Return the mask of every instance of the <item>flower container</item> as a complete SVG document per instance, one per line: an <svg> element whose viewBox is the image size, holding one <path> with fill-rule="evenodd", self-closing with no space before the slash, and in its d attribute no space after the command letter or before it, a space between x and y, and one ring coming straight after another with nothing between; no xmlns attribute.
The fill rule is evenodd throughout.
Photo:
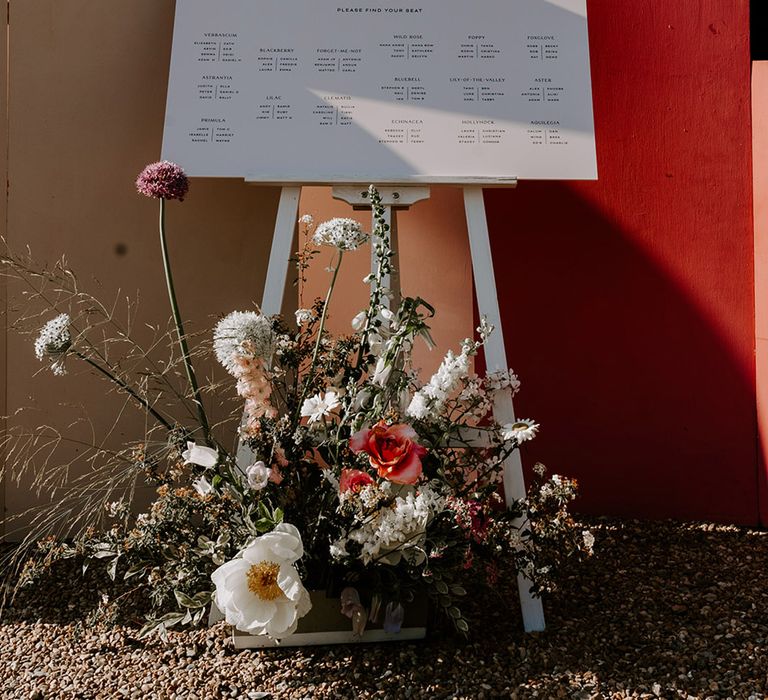
<svg viewBox="0 0 768 700"><path fill-rule="evenodd" d="M325 591L310 591L312 607L309 613L299 620L297 629L295 633L280 640L275 640L265 635L253 635L233 629L234 645L237 649L326 645L417 640L425 638L427 629L428 607L426 597L417 597L413 602L404 605L405 610L403 626L398 633L388 633L381 627L384 613L383 607L376 622L369 621L362 635L358 636L353 633L351 620L340 612L340 599L336 597L329 597ZM210 620L211 625L224 618L219 610L213 605Z"/></svg>

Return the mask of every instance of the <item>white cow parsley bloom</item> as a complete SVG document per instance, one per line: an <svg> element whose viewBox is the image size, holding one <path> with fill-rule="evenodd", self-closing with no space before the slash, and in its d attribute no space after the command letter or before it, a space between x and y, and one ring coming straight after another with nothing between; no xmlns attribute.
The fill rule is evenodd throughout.
<svg viewBox="0 0 768 700"><path fill-rule="evenodd" d="M301 416L309 418L308 423L311 424L319 421L330 414L334 409L340 405L337 391L328 391L323 395L319 393L312 397L304 400L301 410Z"/></svg>
<svg viewBox="0 0 768 700"><path fill-rule="evenodd" d="M506 441L511 441L515 440L520 443L530 440L534 438L540 426L531 419L518 419L513 423L505 424L501 429L501 438Z"/></svg>
<svg viewBox="0 0 768 700"><path fill-rule="evenodd" d="M63 362L72 344L71 334L69 327L71 318L68 314L63 313L46 323L40 331L34 345L35 354L39 361L44 361L47 357L51 362L51 369L55 375L61 376L67 373Z"/></svg>
<svg viewBox="0 0 768 700"><path fill-rule="evenodd" d="M314 222L312 215L308 214L304 214L299 218L298 222L306 226L311 226Z"/></svg>
<svg viewBox="0 0 768 700"><path fill-rule="evenodd" d="M592 553L594 548L595 540L594 536L591 531L587 530L583 530L582 535L584 546L587 552Z"/></svg>
<svg viewBox="0 0 768 700"><path fill-rule="evenodd" d="M214 330L213 348L217 358L223 367L234 376L237 368L235 358L246 354L269 361L273 352L274 339L270 319L259 313L250 311L246 312L234 311L219 321Z"/></svg>
<svg viewBox="0 0 768 700"><path fill-rule="evenodd" d="M300 533L295 526L281 522L273 531L258 537L242 551L241 557L225 563L215 570L211 577L215 586L214 601L224 615L227 623L242 631L257 635L266 635L278 639L286 637L295 632L299 619L308 613L312 606L309 594L301 581L294 563L303 556L303 546Z"/></svg>
<svg viewBox="0 0 768 700"><path fill-rule="evenodd" d="M334 247L342 251L348 251L355 250L367 241L369 237L362 229L361 225L355 220L348 218L335 218L318 225L312 239L315 244Z"/></svg>

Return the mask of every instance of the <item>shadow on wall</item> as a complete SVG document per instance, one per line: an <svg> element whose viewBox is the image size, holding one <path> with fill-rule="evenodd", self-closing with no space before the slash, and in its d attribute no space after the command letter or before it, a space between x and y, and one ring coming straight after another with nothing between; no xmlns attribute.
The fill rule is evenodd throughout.
<svg viewBox="0 0 768 700"><path fill-rule="evenodd" d="M628 231L589 203L574 186L540 182L521 184L517 191L489 190L486 196L508 357L524 384L515 409L524 418L530 414L543 424L539 439L524 448L523 459L528 469L536 461L579 480L582 494L578 506L582 512L656 518L708 519L739 523L757 523L756 426L753 365L749 346L754 330L738 320L752 299L736 298L733 302L737 330L730 342L711 297L729 293L721 288L704 301L693 299L693 286L727 287L728 261L715 259L711 280L698 276L693 264L673 277L646 254ZM693 240L688 255L713 256L702 241Z"/></svg>

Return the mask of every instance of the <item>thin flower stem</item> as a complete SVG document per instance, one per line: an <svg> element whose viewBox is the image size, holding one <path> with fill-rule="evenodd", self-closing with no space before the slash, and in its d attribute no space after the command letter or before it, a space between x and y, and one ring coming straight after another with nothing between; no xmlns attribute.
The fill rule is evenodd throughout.
<svg viewBox="0 0 768 700"><path fill-rule="evenodd" d="M171 432L174 427L159 413L150 405L148 401L139 395L127 384L117 376L88 357L76 351L74 354L102 374L128 394L143 407L159 422Z"/></svg>
<svg viewBox="0 0 768 700"><path fill-rule="evenodd" d="M194 371L183 325L176 297L172 276L165 232L165 199L161 198L160 203L159 228L162 255L168 294L176 328L179 344L184 362L187 376L193 395L193 399L196 405L199 421L203 431L206 443L211 446L210 428L201 397L200 391Z"/></svg>
<svg viewBox="0 0 768 700"><path fill-rule="evenodd" d="M302 393L297 406L298 411L301 411L302 404L315 373L315 369L321 343L330 300L336 283L338 274L343 257L343 250L339 250L338 262L334 269L332 279L326 297L322 312L317 336L308 375L304 385Z"/></svg>

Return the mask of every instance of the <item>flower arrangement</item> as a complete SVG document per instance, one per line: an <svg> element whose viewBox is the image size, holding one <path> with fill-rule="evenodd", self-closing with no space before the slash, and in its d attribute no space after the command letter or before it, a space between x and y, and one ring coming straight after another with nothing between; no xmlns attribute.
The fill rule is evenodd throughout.
<svg viewBox="0 0 768 700"><path fill-rule="evenodd" d="M184 198L189 186L178 165L160 163L149 166L136 181L140 193L160 199L162 253L181 364L194 423L172 417L148 382L135 386L113 365L89 350L86 330L75 327L69 313L62 313L44 325L34 346L37 356L60 375L70 358L78 358L110 381L149 417L151 435L125 448L135 476L157 483L157 495L148 512L133 514L125 498L112 500L104 493L101 511L113 524L85 527L68 543L45 538L21 574L21 583L32 581L55 559L78 556L86 566L103 563L111 580L146 598L149 619L142 632L163 634L172 625L201 622L212 603L237 630L281 639L293 633L311 607L309 590L321 589L339 597L339 608L360 635L368 622L383 617L384 629L395 633L403 623L404 605L426 593L459 631L468 632L460 600L521 571L539 593L552 588L555 569L568 557L591 553L593 535L576 527L567 510L575 495L575 482L557 475L546 480L540 464L527 497L506 508L500 479L506 459L539 431L538 423L527 419L500 426L490 412L495 394L520 390L519 378L508 368L475 375L472 362L493 329L483 322L455 353L449 349L435 374L424 382L412 364L412 347L421 340L432 346L428 323L435 310L421 298L404 298L397 308L390 308L390 293L381 283L394 264L380 198L375 188L369 189L376 225L371 237L352 219L334 219L315 227L310 216L300 219L313 244L333 251L332 278L326 298L296 312L296 325L253 311L234 311L220 320L212 333L211 351L231 379L206 391L236 394L244 411L237 430L240 450L224 449L223 426L210 424L175 294L165 240L164 201ZM349 335L335 338L326 331L327 314L344 254L372 240L376 269L367 277L368 305L353 320ZM298 256L300 279L315 252L306 247ZM3 262L18 274L24 267L9 257Z"/></svg>

